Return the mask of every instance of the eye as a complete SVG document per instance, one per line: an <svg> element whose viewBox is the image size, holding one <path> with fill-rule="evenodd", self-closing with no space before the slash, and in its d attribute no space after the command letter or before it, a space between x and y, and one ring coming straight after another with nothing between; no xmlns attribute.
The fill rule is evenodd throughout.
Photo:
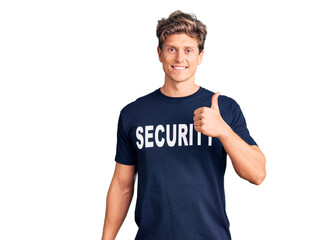
<svg viewBox="0 0 331 240"><path fill-rule="evenodd" d="M187 49L186 52L188 53L192 53L194 51L191 49Z"/></svg>
<svg viewBox="0 0 331 240"><path fill-rule="evenodd" d="M171 52L175 52L175 48L169 48L168 51Z"/></svg>

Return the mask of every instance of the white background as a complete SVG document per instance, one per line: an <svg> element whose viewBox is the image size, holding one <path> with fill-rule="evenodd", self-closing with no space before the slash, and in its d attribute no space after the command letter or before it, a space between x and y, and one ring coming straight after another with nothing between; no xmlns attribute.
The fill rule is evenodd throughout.
<svg viewBox="0 0 331 240"><path fill-rule="evenodd" d="M157 21L178 9L194 14L207 25L208 32L203 62L196 75L196 83L208 89L234 98L240 105L246 117L248 128L267 158L267 177L260 187L253 185L238 177L229 162L225 178L225 188L230 228L234 240L331 239L330 226L330 185L331 181L330 172L330 88L328 84L331 79L331 10L329 1L280 0L276 1L156 1L80 1L76 0L40 1L7 1L0 2L0 195L0 239L51 239L101 239L105 210L107 191L114 171L117 123L120 110L128 103L162 86L165 77L156 54L157 40L155 33ZM134 220L135 194L128 213L116 240L133 240L137 230Z"/></svg>

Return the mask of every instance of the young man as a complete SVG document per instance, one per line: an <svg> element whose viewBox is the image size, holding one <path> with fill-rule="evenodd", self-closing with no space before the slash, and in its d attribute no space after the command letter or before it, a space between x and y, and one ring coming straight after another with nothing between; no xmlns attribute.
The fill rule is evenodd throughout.
<svg viewBox="0 0 331 240"><path fill-rule="evenodd" d="M239 176L258 186L266 178L265 157L250 135L242 112L238 104L231 98L211 92L195 83L195 73L202 60L204 52L204 43L207 33L205 25L191 15L176 11L170 15L168 19L160 19L157 28L157 36L159 40L157 51L165 73L164 86L125 106L121 111L118 123L116 166L108 193L103 235L103 240L114 240L125 218L133 196L136 173L138 174L138 184L135 220L139 229L134 240L231 240L228 220L225 209L224 176L226 165L226 156L229 155L235 170Z"/></svg>

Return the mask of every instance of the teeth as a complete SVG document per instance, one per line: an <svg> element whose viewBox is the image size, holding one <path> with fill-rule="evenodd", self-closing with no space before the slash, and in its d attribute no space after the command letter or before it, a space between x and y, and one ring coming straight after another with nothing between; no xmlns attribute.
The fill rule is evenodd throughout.
<svg viewBox="0 0 331 240"><path fill-rule="evenodd" d="M178 70L182 70L186 69L186 67L173 67Z"/></svg>

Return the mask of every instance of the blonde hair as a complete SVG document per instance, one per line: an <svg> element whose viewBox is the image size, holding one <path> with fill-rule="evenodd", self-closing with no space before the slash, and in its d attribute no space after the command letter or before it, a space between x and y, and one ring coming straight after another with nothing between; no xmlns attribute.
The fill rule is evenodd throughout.
<svg viewBox="0 0 331 240"><path fill-rule="evenodd" d="M167 36L180 33L184 33L191 37L196 39L198 42L199 54L204 48L204 44L206 37L207 33L206 26L202 22L198 20L194 14L190 14L184 13L178 10L171 14L167 19L163 18L160 21L159 19L156 32L159 42L159 46L162 51L162 46Z"/></svg>

